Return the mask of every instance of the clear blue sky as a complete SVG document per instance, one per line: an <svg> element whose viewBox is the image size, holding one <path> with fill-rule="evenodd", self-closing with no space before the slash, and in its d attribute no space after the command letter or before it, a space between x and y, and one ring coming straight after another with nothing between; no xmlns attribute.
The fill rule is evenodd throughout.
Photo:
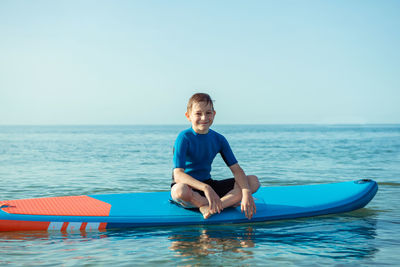
<svg viewBox="0 0 400 267"><path fill-rule="evenodd" d="M176 124L187 123L184 114L188 98L196 91L207 92L214 98L217 114L215 123L226 124L259 123L400 123L400 1L350 1L172 1L72 1L24 1L2 0L0 4L0 124Z"/></svg>

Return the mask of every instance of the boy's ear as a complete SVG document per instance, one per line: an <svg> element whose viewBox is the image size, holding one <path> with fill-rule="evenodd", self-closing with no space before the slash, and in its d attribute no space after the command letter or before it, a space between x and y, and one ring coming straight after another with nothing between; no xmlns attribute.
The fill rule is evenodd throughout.
<svg viewBox="0 0 400 267"><path fill-rule="evenodd" d="M190 121L190 117L188 112L185 113L186 118Z"/></svg>

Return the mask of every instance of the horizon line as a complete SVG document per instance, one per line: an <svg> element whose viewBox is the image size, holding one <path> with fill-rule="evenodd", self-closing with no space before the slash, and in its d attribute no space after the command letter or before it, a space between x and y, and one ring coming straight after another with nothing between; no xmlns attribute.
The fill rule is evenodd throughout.
<svg viewBox="0 0 400 267"><path fill-rule="evenodd" d="M310 125L319 126L317 125L326 126L350 126L354 125L361 126L366 125L364 126L381 125L399 125L400 127L400 122L396 123L219 123L212 126L213 127L221 125L222 126L236 126L234 125L241 126L245 125L254 126L264 126L262 125L269 126L267 125L273 126L296 125L303 126ZM95 124L89 123L85 124L81 123L75 124L0 124L0 127L5 126L174 126L191 125L188 123L168 123L164 124L160 123L155 123L151 124L147 123L113 124Z"/></svg>

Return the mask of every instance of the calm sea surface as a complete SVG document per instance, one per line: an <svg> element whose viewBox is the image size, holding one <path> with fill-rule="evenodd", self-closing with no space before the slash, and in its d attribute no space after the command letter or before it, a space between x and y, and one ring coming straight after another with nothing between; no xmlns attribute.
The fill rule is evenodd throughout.
<svg viewBox="0 0 400 267"><path fill-rule="evenodd" d="M399 265L400 258L400 125L238 125L232 126L218 125L213 128L226 136L239 162L247 174L257 174L263 186L293 185L336 182L368 178L378 181L379 190L376 196L366 208L349 213L293 220L250 224L231 225L146 228L85 233L10 232L0 234L0 265L52 266L57 263L64 266L87 265L165 265L170 266L195 265L226 266L279 265L360 265L364 266L387 265ZM178 133L189 125L177 126L0 126L0 200L50 196L157 191L169 191L172 162L172 146ZM215 179L232 177L230 172L218 155L213 165L212 175Z"/></svg>

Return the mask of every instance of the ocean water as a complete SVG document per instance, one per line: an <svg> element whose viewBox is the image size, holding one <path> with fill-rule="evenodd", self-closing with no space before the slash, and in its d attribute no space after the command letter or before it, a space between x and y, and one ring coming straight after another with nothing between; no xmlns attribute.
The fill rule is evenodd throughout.
<svg viewBox="0 0 400 267"><path fill-rule="evenodd" d="M335 182L367 178L376 180L380 186L377 195L367 207L353 212L301 219L250 224L231 225L142 228L96 232L61 233L51 232L0 232L0 265L37 266L113 265L117 266L146 265L177 266L205 265L220 266L276 266L281 263L288 266L331 265L359 265L363 266L398 265L400 260L400 125L217 125L213 128L226 136L239 162L247 174L256 174L264 186L294 185ZM50 196L157 191L166 191L170 188L172 160L172 147L177 134L189 125L172 126L0 126L0 200ZM231 173L218 155L213 165L212 175L215 179L231 177Z"/></svg>

